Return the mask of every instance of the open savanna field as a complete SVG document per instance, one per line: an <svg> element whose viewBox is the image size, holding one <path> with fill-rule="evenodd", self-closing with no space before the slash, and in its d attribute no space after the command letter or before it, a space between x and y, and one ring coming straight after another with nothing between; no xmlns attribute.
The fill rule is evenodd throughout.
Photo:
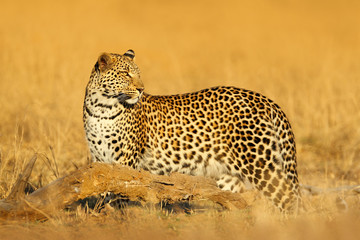
<svg viewBox="0 0 360 240"><path fill-rule="evenodd" d="M327 189L360 184L360 1L353 0L255 1L231 1L103 0L24 1L12 0L0 0L0 199L5 198L27 162L37 152L38 158L29 182L36 189L89 163L90 159L82 123L82 107L85 89L91 70L99 54L103 52L123 53L130 48L136 52L136 61L141 70L146 92L152 94L174 94L194 91L217 85L230 85L257 91L277 102L289 117L295 134L298 153L298 173L301 184ZM360 222L360 196L348 191L336 191L314 195L304 194L305 212L298 216L282 217L258 194L248 199L250 207L244 210L220 211L216 208L185 214L145 206L99 212L79 208L73 212L61 212L46 222L16 221L12 220L0 222L0 239L150 239L358 239Z"/></svg>

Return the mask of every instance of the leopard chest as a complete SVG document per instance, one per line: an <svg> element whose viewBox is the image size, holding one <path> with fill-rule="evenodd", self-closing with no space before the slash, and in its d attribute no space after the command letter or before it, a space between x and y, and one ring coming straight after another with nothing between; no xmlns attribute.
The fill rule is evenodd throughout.
<svg viewBox="0 0 360 240"><path fill-rule="evenodd" d="M114 161L115 157L116 149L118 143L119 135L118 137L119 131L116 127L116 120L109 119L105 119L98 116L88 116L86 120L85 125L86 137L88 142L89 148L93 158L93 161L98 161L110 163Z"/></svg>
<svg viewBox="0 0 360 240"><path fill-rule="evenodd" d="M89 147L93 161L96 161L110 163L118 163L135 167L140 157L141 147L144 142L142 139L143 134L139 125L141 122L137 113L136 109L127 109L120 106L111 108L97 105L90 105L89 106L85 105L84 112L84 124Z"/></svg>

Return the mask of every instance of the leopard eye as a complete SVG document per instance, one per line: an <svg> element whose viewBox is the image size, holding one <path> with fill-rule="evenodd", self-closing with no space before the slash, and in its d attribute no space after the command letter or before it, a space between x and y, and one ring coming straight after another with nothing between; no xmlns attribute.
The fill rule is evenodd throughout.
<svg viewBox="0 0 360 240"><path fill-rule="evenodd" d="M121 73L127 77L131 77L130 78L132 77L130 73L128 72L130 71L120 71L120 73Z"/></svg>
<svg viewBox="0 0 360 240"><path fill-rule="evenodd" d="M129 71L127 74L132 78L135 78L136 76L137 75Z"/></svg>

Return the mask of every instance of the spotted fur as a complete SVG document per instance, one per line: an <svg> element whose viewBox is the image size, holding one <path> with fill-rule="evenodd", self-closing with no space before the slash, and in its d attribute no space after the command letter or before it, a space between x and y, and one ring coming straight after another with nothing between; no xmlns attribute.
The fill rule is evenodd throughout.
<svg viewBox="0 0 360 240"><path fill-rule="evenodd" d="M205 176L216 179L219 189L241 192L247 187L254 187L270 200L282 211L291 211L296 208L300 199L298 179L296 168L296 149L293 132L286 116L277 104L259 93L234 87L215 87L192 93L166 96L155 96L143 93L144 86L140 78L140 72L134 61L134 52L130 50L123 55L103 53L99 58L93 69L86 90L84 105L84 125L91 154L94 161L127 165L137 169L144 169L156 174L169 174L173 172Z"/></svg>

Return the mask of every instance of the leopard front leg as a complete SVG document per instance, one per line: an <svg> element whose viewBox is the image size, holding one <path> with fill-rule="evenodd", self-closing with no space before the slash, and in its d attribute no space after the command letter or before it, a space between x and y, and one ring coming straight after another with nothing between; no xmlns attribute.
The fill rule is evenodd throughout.
<svg viewBox="0 0 360 240"><path fill-rule="evenodd" d="M230 191L235 193L240 192L240 193L252 188L251 184L245 178L246 182L244 182L244 180L239 177L235 176L232 176L228 174L223 174L217 179L216 180L217 185L221 190L226 191Z"/></svg>

